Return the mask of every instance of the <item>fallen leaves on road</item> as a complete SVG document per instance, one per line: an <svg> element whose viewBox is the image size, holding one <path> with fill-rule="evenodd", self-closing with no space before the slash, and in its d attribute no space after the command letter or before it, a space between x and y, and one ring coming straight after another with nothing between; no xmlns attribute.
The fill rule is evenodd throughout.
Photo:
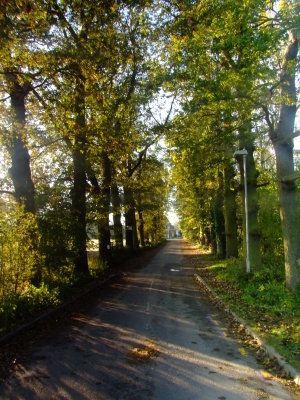
<svg viewBox="0 0 300 400"><path fill-rule="evenodd" d="M230 306L233 304L250 316L256 315L263 328L271 326L270 316L259 312L261 310L254 309L248 304L241 299L241 291L229 282L223 280L219 280L209 266L216 262L213 260L206 259L206 255L199 254L199 249L194 249L192 258L188 258L190 263L197 269L197 273L217 292L219 296L223 298ZM260 362L274 374L282 378L288 378L282 369L274 359L269 358L265 351L257 343L245 330L243 325L238 322L229 314L224 306L224 302L217 298L203 286L198 282L205 293L206 298L208 298L210 302L216 305L219 309L223 311L230 329L230 332L238 338L244 347L248 347L256 350L256 359ZM245 348L239 350L240 354L246 352Z"/></svg>
<svg viewBox="0 0 300 400"><path fill-rule="evenodd" d="M247 351L243 348L239 348L238 351L241 355L246 356L248 355Z"/></svg>
<svg viewBox="0 0 300 400"><path fill-rule="evenodd" d="M273 380L274 378L274 376L268 372L263 370L260 371L260 372L264 379L267 380Z"/></svg>
<svg viewBox="0 0 300 400"><path fill-rule="evenodd" d="M157 347L154 342L155 341L147 341L144 343L137 347L133 347L128 354L128 358L130 362L135 362L133 363L140 362L145 362L149 361L154 358L158 357L159 353L160 353Z"/></svg>

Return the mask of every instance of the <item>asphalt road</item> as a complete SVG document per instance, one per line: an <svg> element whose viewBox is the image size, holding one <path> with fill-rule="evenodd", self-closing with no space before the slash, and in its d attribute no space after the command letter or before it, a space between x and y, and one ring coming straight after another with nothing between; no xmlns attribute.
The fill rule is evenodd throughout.
<svg viewBox="0 0 300 400"><path fill-rule="evenodd" d="M245 349L228 331L221 315L203 296L193 278L193 269L185 260L184 255L189 253L189 248L181 239L168 242L150 262L135 272L128 273L122 280L114 283L93 309L84 314L74 314L69 327L63 329L57 336L34 349L29 359L17 367L16 371L7 382L0 385L0 399L27 400L39 399L134 400L152 399L165 400L226 400L293 399L292 395L277 381L263 376L262 366L258 364L250 350Z"/></svg>

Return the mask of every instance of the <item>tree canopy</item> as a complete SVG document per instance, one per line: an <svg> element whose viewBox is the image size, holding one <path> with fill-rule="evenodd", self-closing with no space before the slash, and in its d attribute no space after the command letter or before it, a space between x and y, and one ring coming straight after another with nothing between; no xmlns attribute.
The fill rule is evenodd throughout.
<svg viewBox="0 0 300 400"><path fill-rule="evenodd" d="M266 1L260 0L166 1L23 1L2 3L0 13L0 63L1 225L4 238L10 224L27 226L29 220L35 220L24 241L22 228L16 242L6 241L9 248L2 252L2 260L18 243L39 257L28 258L20 291L26 292L31 285L38 287L59 276L88 276L93 274L91 242L97 241L98 266L113 264L114 251L133 250L164 239L170 191L175 191L175 205L185 237L209 247L219 258L247 256L246 225L249 221L249 254L253 271L259 271L273 253L284 267L287 288L295 289L300 285L299 246L300 231L299 216L299 173L292 140L300 134L296 124L299 66L298 47L300 27L299 4L296 0ZM236 149L247 149L246 170L248 181L244 181L244 163L233 156ZM248 190L248 210L245 209L245 184ZM19 269L14 261L6 270ZM12 203L19 211L12 211Z"/></svg>

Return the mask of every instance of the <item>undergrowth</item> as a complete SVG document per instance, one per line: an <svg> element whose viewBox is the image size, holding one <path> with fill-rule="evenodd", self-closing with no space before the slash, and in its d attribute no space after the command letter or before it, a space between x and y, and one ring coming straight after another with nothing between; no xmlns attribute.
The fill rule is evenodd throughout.
<svg viewBox="0 0 300 400"><path fill-rule="evenodd" d="M3 335L11 330L35 317L40 315L64 303L73 299L100 279L104 277L109 268L107 264L100 261L98 257L97 253L91 253L88 258L89 270L89 275L75 273L73 265L70 263L55 269L57 270L43 268L43 274L41 283L32 284L34 276L31 271L33 270L33 263L27 259L27 263L18 264L18 269L14 266L1 264L1 260L3 260L3 250L4 246L2 246L2 254L0 247L0 283L4 283L0 288L0 335ZM117 251L113 252L113 261L114 265L118 265L131 259L134 253ZM15 244L19 237L16 231L12 233L12 243ZM11 278L21 274L22 271L22 278L18 281ZM23 235L22 237L23 242L19 242L24 247ZM0 230L0 246L1 244L1 228ZM151 247L145 247L142 252ZM28 246L27 241L24 245Z"/></svg>
<svg viewBox="0 0 300 400"><path fill-rule="evenodd" d="M10 292L0 298L0 334L13 329L15 325L26 322L28 318L33 317L56 307L66 301L70 300L84 290L88 285L102 276L107 268L107 265L100 262L97 256L89 259L89 275L74 274L73 267L69 265L61 268L54 273L45 274L43 282L38 287L29 282L19 290Z"/></svg>

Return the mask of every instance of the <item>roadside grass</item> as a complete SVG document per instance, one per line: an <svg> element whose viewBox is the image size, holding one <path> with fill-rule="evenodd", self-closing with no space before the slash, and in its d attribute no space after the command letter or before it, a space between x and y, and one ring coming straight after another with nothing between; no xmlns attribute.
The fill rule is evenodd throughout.
<svg viewBox="0 0 300 400"><path fill-rule="evenodd" d="M232 259L217 261L207 258L207 254L203 256L208 262L204 265L202 255L198 257L202 267L196 268L200 276L204 278L221 298L227 303L234 312L247 321L252 328L268 343L272 345L291 365L300 370L300 289L294 292L290 292L284 285L284 272L281 262L276 265L269 262L265 263L261 269L248 274L246 272L241 259Z"/></svg>

